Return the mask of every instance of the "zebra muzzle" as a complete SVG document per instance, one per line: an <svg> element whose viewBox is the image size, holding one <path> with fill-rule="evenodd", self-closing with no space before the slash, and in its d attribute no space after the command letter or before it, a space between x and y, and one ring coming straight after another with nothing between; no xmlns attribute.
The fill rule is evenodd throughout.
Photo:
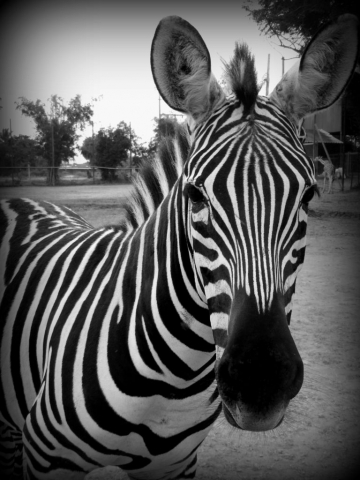
<svg viewBox="0 0 360 480"><path fill-rule="evenodd" d="M234 307L230 320L232 324L229 330L228 341L221 357L216 364L216 376L218 387L223 403L224 415L230 424L239 428L256 431L274 429L281 423L290 400L295 397L300 390L303 380L303 363L287 324L285 312L280 302L274 303L272 309L261 315L243 301L238 312Z"/></svg>
<svg viewBox="0 0 360 480"><path fill-rule="evenodd" d="M282 408L275 409L273 412L269 412L266 416L257 415L252 412L247 411L246 407L235 403L234 407L230 407L223 401L222 405L224 415L229 424L239 429L251 431L265 431L277 428L282 422L284 418L287 405Z"/></svg>

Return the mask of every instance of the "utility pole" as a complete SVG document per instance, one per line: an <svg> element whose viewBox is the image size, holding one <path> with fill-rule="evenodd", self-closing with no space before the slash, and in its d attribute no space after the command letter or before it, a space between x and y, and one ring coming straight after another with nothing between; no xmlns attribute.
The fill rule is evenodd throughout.
<svg viewBox="0 0 360 480"><path fill-rule="evenodd" d="M345 159L345 136L346 128L345 130L346 124L346 113L345 115L346 109L346 95L343 95L341 103L341 125L340 138L342 142L340 146L340 153L342 172L342 185L341 190L344 191L344 177L346 168Z"/></svg>
<svg viewBox="0 0 360 480"><path fill-rule="evenodd" d="M51 116L51 130L52 148L52 183L54 187L55 185L55 163L54 144L54 132L53 123L53 119Z"/></svg>
<svg viewBox="0 0 360 480"><path fill-rule="evenodd" d="M94 121L91 122L92 126L92 162L94 166L95 164L95 147L94 130Z"/></svg>
<svg viewBox="0 0 360 480"><path fill-rule="evenodd" d="M283 56L282 58L282 77L284 74L284 64L285 60Z"/></svg>
<svg viewBox="0 0 360 480"><path fill-rule="evenodd" d="M160 122L161 114L161 98L159 93L159 118L158 116L159 120Z"/></svg>
<svg viewBox="0 0 360 480"><path fill-rule="evenodd" d="M269 92L269 79L270 63L270 54L268 54L268 61L267 68L266 85L266 96L268 96Z"/></svg>
<svg viewBox="0 0 360 480"><path fill-rule="evenodd" d="M319 152L316 149L316 132L315 128L316 122L316 115L315 113L313 120L313 139L312 158L315 165L316 172L317 175L318 173L318 162L315 163L315 153Z"/></svg>
<svg viewBox="0 0 360 480"><path fill-rule="evenodd" d="M10 124L9 139L9 144L11 145L10 149L11 155L10 153L11 163L11 169L12 181L12 185L14 185L14 172L13 157L12 140L12 128L11 119L9 119Z"/></svg>
<svg viewBox="0 0 360 480"><path fill-rule="evenodd" d="M130 123L130 146L129 159L130 175L132 178L132 147L131 143L132 139L131 130L131 121Z"/></svg>
<svg viewBox="0 0 360 480"><path fill-rule="evenodd" d="M162 116L168 118L179 117L183 118L184 114L173 114L175 113L165 114L166 113L162 114ZM167 124L165 125L166 129L166 136L168 133L167 128Z"/></svg>
<svg viewBox="0 0 360 480"><path fill-rule="evenodd" d="M51 138L51 147L52 165L49 169L49 184L55 186L55 163L54 142L54 128L53 124L54 116L54 108L53 101L51 98L50 114L50 118Z"/></svg>

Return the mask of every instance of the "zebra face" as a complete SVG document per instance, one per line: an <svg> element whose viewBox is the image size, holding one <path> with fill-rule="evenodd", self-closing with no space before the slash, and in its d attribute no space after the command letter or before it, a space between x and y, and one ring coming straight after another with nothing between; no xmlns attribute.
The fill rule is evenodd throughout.
<svg viewBox="0 0 360 480"><path fill-rule="evenodd" d="M223 400L225 416L235 426L251 430L274 428L282 419L288 403L299 391L303 380L303 364L288 327L296 278L304 259L306 239L307 206L316 188L313 163L306 155L293 127L283 114L267 99L258 98L251 119L243 116L243 108L234 100L227 102L195 132L192 154L185 168L184 194L187 201L189 242L192 247L199 294L205 294L217 352L216 372L219 391ZM218 118L224 136L219 147L209 153L206 149L207 144L212 145L220 135L215 126ZM230 118L231 126L226 130L224 117ZM212 136L205 135L211 123L213 130Z"/></svg>
<svg viewBox="0 0 360 480"><path fill-rule="evenodd" d="M335 22L323 28L307 46L301 59L283 78L267 100L259 97L254 61L246 45L236 46L233 59L225 66L227 89L232 92L228 100L212 74L210 55L202 38L194 28L180 17L168 17L159 24L153 40L151 64L155 82L162 97L172 108L186 113L191 140L191 150L180 185L185 204L183 209L187 239L194 272L194 284L200 298L206 302L217 351L216 376L226 418L236 427L252 430L266 430L276 427L281 421L290 400L299 392L303 379L303 364L288 328L296 277L304 260L307 204L316 189L313 164L306 156L296 133L304 117L329 106L337 100L344 90L356 65L357 19L351 15L343 15Z"/></svg>

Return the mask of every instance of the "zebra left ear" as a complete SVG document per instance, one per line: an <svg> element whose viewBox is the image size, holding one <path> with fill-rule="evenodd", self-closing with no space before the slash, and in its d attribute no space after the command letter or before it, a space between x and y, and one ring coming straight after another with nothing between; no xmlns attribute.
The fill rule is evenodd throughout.
<svg viewBox="0 0 360 480"><path fill-rule="evenodd" d="M336 22L329 24L319 31L307 46L299 62L294 65L283 77L272 93L270 97L286 114L295 125L306 116L329 107L341 96L349 82L356 66L358 37L358 19L355 15L346 14L339 17Z"/></svg>
<svg viewBox="0 0 360 480"><path fill-rule="evenodd" d="M191 114L196 121L202 121L213 109L215 104L224 94L211 72L211 59L207 48L202 38L196 29L186 21L176 16L170 16L165 18L159 23L153 39L151 51L151 66L154 80L159 92L166 103L172 108L182 112Z"/></svg>

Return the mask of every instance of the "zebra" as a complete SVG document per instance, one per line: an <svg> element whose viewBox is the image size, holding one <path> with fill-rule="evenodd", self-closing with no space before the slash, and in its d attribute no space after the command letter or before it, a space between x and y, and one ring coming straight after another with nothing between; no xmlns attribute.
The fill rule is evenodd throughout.
<svg viewBox="0 0 360 480"><path fill-rule="evenodd" d="M174 16L164 18L157 26L151 48L151 67L156 87L169 106L187 115L186 125L164 140L157 157L137 175L122 223L95 229L71 209L28 199L2 201L1 266L1 380L0 384L3 469L8 478L22 470L25 479L83 479L91 470L108 465L120 467L131 479L182 479L195 477L198 449L221 412L234 430L267 431L280 426L289 403L300 390L303 380L303 363L289 329L296 278L305 257L307 206L317 190L313 161L306 155L297 134L299 123L306 116L334 104L346 87L355 68L357 49L357 18L348 14L325 26L308 44L298 64L288 71L268 98L259 95L253 57L246 44L236 44L233 58L225 66L230 95L226 96L212 74L209 51L198 31L184 19Z"/></svg>

